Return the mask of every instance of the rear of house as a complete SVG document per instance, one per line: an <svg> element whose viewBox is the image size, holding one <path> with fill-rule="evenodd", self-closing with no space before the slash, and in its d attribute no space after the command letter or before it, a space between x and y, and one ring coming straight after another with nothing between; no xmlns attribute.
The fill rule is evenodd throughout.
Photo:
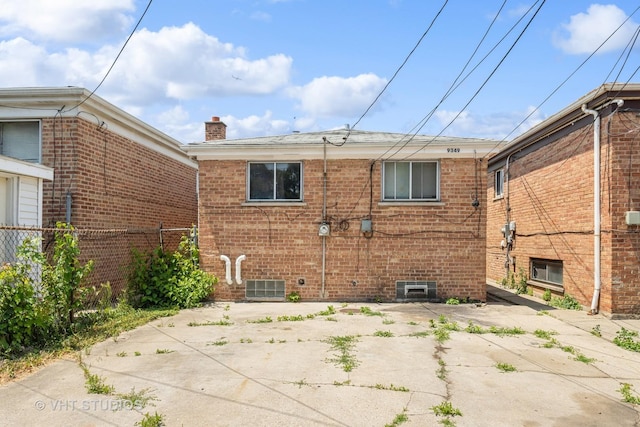
<svg viewBox="0 0 640 427"><path fill-rule="evenodd" d="M232 140L225 140L225 124L216 117L206 125L207 142L186 146L185 150L199 162L199 238L203 268L221 278L214 293L217 300L282 300L294 291L304 300L373 300L388 301L455 297L485 300L485 221L486 161L480 160L496 145L496 141L345 130Z"/></svg>
<svg viewBox="0 0 640 427"><path fill-rule="evenodd" d="M522 274L538 295L548 290L555 296L570 295L591 311L615 315L640 315L640 159L640 84L615 85L602 85L521 136L489 160L487 244L487 276L489 283L499 283L510 274Z"/></svg>

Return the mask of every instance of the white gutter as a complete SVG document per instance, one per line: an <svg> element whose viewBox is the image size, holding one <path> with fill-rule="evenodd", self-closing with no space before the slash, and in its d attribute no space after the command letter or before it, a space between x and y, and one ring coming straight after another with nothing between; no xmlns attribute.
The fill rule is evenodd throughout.
<svg viewBox="0 0 640 427"><path fill-rule="evenodd" d="M599 310L599 300L601 288L601 216L600 193L600 129L601 119L597 110L588 109L586 104L582 104L582 111L587 114L591 114L594 118L594 181L593 186L594 208L593 212L594 222L594 291L589 314L597 314ZM624 104L624 100L613 100L602 106L604 108L612 103L616 103L619 108Z"/></svg>

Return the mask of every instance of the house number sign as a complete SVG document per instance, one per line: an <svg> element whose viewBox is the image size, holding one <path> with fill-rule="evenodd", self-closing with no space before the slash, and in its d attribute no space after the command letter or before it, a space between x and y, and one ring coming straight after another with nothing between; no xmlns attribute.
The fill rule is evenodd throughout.
<svg viewBox="0 0 640 427"><path fill-rule="evenodd" d="M447 148L447 152L450 153L458 153L460 152L460 148Z"/></svg>

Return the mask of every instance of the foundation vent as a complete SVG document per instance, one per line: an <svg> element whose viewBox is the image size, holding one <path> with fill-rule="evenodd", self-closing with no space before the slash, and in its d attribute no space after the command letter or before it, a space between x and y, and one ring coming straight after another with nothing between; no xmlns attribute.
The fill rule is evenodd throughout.
<svg viewBox="0 0 640 427"><path fill-rule="evenodd" d="M285 298L285 280L266 279L261 280L246 280L245 295L247 299L257 300L258 299L276 299L280 300Z"/></svg>
<svg viewBox="0 0 640 427"><path fill-rule="evenodd" d="M401 300L425 300L436 299L436 281L396 281L396 299Z"/></svg>

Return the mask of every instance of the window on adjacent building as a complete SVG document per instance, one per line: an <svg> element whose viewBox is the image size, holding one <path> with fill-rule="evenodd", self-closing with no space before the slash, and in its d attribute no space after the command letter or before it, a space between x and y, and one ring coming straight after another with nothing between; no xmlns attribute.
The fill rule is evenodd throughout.
<svg viewBox="0 0 640 427"><path fill-rule="evenodd" d="M439 200L439 163L436 161L397 162L389 161L383 163L383 199L387 201L394 200L403 200L432 201Z"/></svg>
<svg viewBox="0 0 640 427"><path fill-rule="evenodd" d="M302 201L302 162L250 162L248 165L248 201Z"/></svg>
<svg viewBox="0 0 640 427"><path fill-rule="evenodd" d="M553 260L531 259L531 265L530 278L533 280L563 286L563 266L562 261Z"/></svg>
<svg viewBox="0 0 640 427"><path fill-rule="evenodd" d="M33 121L25 121L23 122L0 122L0 154L6 156L33 163L40 163L40 133L39 122Z"/></svg>
<svg viewBox="0 0 640 427"><path fill-rule="evenodd" d="M500 170L496 170L494 175L495 179L494 186L494 196L497 197L501 197L503 196L504 184L504 170L502 169L498 169Z"/></svg>

